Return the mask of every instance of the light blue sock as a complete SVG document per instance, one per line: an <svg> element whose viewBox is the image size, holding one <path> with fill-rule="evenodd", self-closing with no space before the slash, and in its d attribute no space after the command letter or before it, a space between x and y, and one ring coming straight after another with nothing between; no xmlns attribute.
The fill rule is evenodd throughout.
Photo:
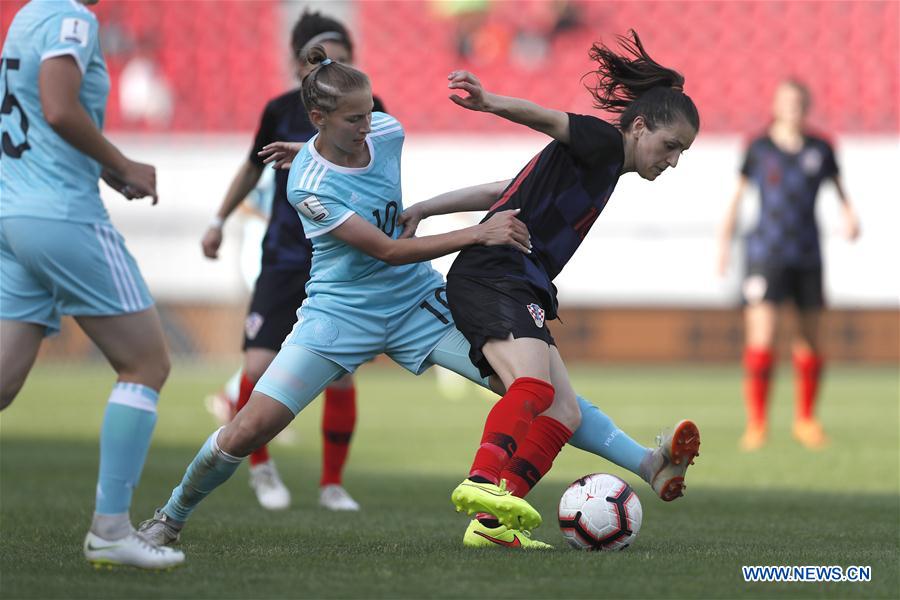
<svg viewBox="0 0 900 600"><path fill-rule="evenodd" d="M181 483L174 489L170 498L163 508L163 512L173 520L181 522L185 522L197 505L210 493L217 487L223 483L236 471L243 459L231 455L218 448L217 440L221 427L208 438L192 462L188 467Z"/></svg>
<svg viewBox="0 0 900 600"><path fill-rule="evenodd" d="M114 387L109 398L100 435L100 463L95 512L101 515L120 515L129 511L133 492L138 483L148 451L157 416L158 392L148 387L135 383L118 382Z"/></svg>
<svg viewBox="0 0 900 600"><path fill-rule="evenodd" d="M644 478L641 467L642 462L650 456L652 450L642 446L636 442L615 425L610 418L597 407L579 396L578 400L582 415L581 424L567 443L578 448L597 455Z"/></svg>

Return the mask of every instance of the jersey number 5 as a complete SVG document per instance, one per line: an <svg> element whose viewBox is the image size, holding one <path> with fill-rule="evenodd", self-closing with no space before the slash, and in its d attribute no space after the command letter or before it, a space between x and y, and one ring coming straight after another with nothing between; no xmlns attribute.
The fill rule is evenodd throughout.
<svg viewBox="0 0 900 600"><path fill-rule="evenodd" d="M4 131L2 135L2 153L16 159L20 158L25 151L31 148L27 141L27 133L29 125L27 117L16 97L9 92L9 70L19 70L20 60L15 58L0 58L0 67L3 71L4 85L4 94L0 108L0 115L7 115L12 114L13 109L18 110L20 121L20 127L23 135L26 139L18 145L14 144L12 139L8 132Z"/></svg>

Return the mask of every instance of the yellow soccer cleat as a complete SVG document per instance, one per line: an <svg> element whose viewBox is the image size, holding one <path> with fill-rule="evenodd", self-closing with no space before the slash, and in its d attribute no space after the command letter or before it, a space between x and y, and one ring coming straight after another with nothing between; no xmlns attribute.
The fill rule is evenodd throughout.
<svg viewBox="0 0 900 600"><path fill-rule="evenodd" d="M503 525L493 528L487 527L474 518L466 530L463 539L463 545L470 548L497 548L501 547L530 550L550 550L555 549L552 545L532 539L530 531L511 529Z"/></svg>
<svg viewBox="0 0 900 600"><path fill-rule="evenodd" d="M457 512L465 512L469 515L480 513L487 513L495 516L501 524L511 529L522 530L531 530L537 528L543 522L540 514L526 501L511 494L506 488L506 480L501 480L500 485L476 482L466 479L454 489L451 495L451 499L456 508Z"/></svg>

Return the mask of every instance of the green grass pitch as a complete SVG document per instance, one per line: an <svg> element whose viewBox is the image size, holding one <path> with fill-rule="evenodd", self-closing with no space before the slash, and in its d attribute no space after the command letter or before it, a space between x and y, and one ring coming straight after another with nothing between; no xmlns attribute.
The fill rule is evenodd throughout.
<svg viewBox="0 0 900 600"><path fill-rule="evenodd" d="M546 519L534 536L557 545L556 552L468 551L460 546L467 520L453 511L448 496L470 464L490 402L477 389L463 385L458 400L443 397L432 375L416 378L391 367L367 366L359 374L359 419L345 484L364 507L360 514L333 514L316 507L320 452L318 401L299 417L272 451L295 500L289 512L269 513L259 508L248 486L246 466L200 506L182 536L188 564L174 572L94 571L83 559L80 546L91 514L98 456L97 433L113 374L104 366L60 366L44 364L35 369L20 396L0 420L0 598L588 598L611 597L897 597L900 592L900 472L898 461L898 374L896 369L832 368L825 377L821 415L834 444L824 452L807 452L791 441L792 381L788 366L783 364L774 387L771 442L761 453L738 453L736 443L742 427L741 376L737 367L588 367L572 370L577 390L597 403L639 442L650 444L660 428L688 416L701 426L702 455L689 473L686 498L663 504L640 479L580 450L566 449L530 498ZM147 518L168 496L202 441L215 427L201 400L228 375L225 368L176 365L162 399L159 423L132 512L134 522ZM555 504L566 484L590 472L611 472L629 480L644 506L643 528L634 546L622 553L581 553L567 548L555 524ZM741 565L871 565L871 583L744 583Z"/></svg>

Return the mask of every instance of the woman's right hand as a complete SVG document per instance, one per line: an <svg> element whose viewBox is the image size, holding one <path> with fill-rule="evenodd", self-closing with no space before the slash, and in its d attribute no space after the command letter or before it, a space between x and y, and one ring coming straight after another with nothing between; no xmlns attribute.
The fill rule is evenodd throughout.
<svg viewBox="0 0 900 600"><path fill-rule="evenodd" d="M527 254L531 253L530 235L527 227L517 216L521 209L515 209L495 213L492 217L485 222L478 225L478 243L486 246L505 245L511 246Z"/></svg>
<svg viewBox="0 0 900 600"><path fill-rule="evenodd" d="M201 244L204 256L210 259L218 259L218 251L223 240L223 233L222 226L211 225L207 230L202 239Z"/></svg>

